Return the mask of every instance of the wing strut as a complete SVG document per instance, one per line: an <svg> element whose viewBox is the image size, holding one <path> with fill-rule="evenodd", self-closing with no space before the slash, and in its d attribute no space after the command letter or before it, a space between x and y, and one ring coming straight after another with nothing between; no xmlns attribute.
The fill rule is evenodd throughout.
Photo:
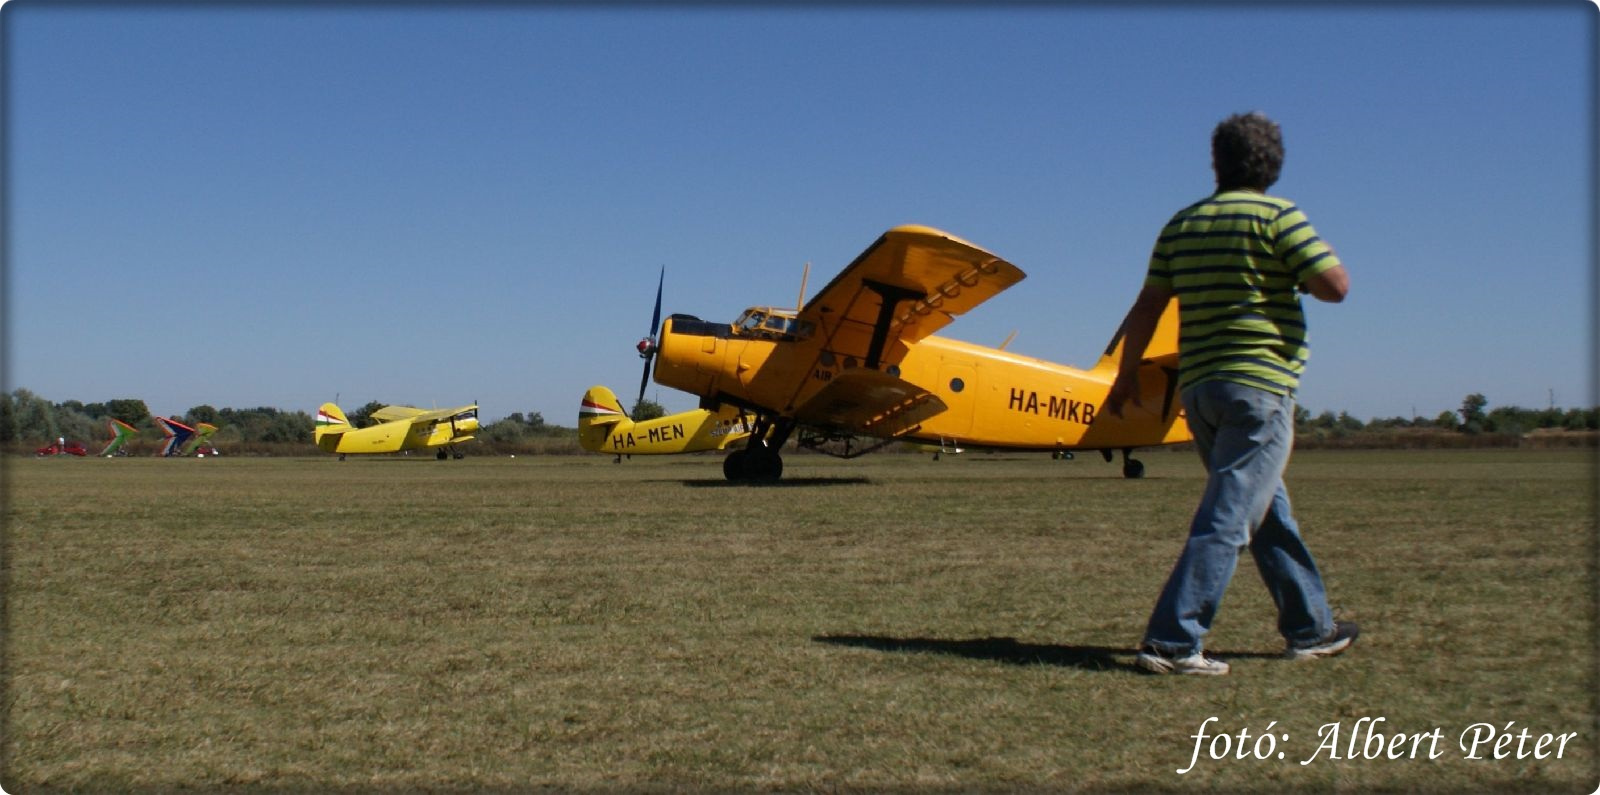
<svg viewBox="0 0 1600 795"><path fill-rule="evenodd" d="M895 307L901 301L926 298L926 294L917 290L864 279L862 283L864 287L879 295L882 301L878 316L875 322L866 358L866 366L872 369L878 369L894 316Z"/></svg>

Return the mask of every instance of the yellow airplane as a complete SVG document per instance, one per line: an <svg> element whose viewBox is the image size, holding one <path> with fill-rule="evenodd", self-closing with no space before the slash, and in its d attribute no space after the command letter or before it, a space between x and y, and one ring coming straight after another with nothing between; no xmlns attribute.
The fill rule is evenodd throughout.
<svg viewBox="0 0 1600 795"><path fill-rule="evenodd" d="M581 446L590 452L613 453L619 462L623 455L673 454L722 449L749 436L751 425L748 415L730 406L715 411L698 409L639 422L629 419L611 389L596 385L586 391L579 406L578 433Z"/></svg>
<svg viewBox="0 0 1600 795"><path fill-rule="evenodd" d="M1085 370L933 335L935 331L1025 277L1022 270L973 244L933 228L912 225L891 228L799 310L752 306L732 324L704 321L689 315L671 315L660 327L659 342L651 336L638 343L641 355L654 356L654 381L701 397L703 405L732 405L756 416L747 447L730 452L723 463L726 477L734 481L780 479L782 472L781 447L794 433L799 446L850 458L897 440L1027 451L1099 450L1109 462L1115 449L1123 451L1125 477L1142 477L1144 465L1130 456L1132 448L1185 442L1192 439L1176 396L1177 352L1176 301L1169 305L1141 364L1142 409L1131 402L1123 418L1098 411L1117 372L1122 336L1120 329L1094 367Z"/></svg>
<svg viewBox="0 0 1600 795"><path fill-rule="evenodd" d="M314 438L317 445L326 452L339 454L341 461L348 454L388 453L437 447L436 459L443 460L450 456L459 459L464 455L455 450L454 444L472 440L479 427L478 405L432 410L401 406L385 406L370 415L380 423L363 429L351 426L343 411L335 403L325 403L320 407L315 421Z"/></svg>

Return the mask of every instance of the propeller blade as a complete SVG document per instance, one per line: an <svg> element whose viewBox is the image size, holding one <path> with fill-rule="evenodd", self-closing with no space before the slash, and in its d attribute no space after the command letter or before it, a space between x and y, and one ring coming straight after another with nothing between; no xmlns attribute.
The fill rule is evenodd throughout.
<svg viewBox="0 0 1600 795"><path fill-rule="evenodd" d="M640 344L640 355L645 359L638 396L632 410L636 412L644 397L650 378L652 360L655 354L655 337L661 321L661 312L664 281L664 264L658 279L658 288L651 322L647 336Z"/></svg>
<svg viewBox="0 0 1600 795"><path fill-rule="evenodd" d="M658 289L651 324L647 334L652 337L656 334L661 320L662 296L662 289L664 285L664 266L662 266L658 282Z"/></svg>
<svg viewBox="0 0 1600 795"><path fill-rule="evenodd" d="M638 397L632 409L632 413L637 413L638 406L643 400L649 381L651 369L651 359L646 359L644 365Z"/></svg>

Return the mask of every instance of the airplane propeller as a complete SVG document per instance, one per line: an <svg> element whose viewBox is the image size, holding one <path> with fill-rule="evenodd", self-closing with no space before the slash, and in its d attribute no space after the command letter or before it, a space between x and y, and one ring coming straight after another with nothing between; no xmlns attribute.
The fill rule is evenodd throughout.
<svg viewBox="0 0 1600 795"><path fill-rule="evenodd" d="M661 321L662 289L664 285L664 265L658 280L658 288L652 320L647 335L635 346L640 357L645 360L638 397L633 407L636 412L638 405L643 400L649 381L652 361L657 349L657 341L655 335Z"/></svg>

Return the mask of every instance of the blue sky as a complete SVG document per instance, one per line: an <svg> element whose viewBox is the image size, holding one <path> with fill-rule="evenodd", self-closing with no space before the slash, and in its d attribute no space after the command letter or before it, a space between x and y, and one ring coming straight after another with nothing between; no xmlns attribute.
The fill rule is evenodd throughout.
<svg viewBox="0 0 1600 795"><path fill-rule="evenodd" d="M1016 263L1028 279L944 329L943 335L995 346L1072 365L1091 365L1137 292L1156 232L1173 211L1210 191L1209 132L1228 113L1260 109L1283 124L1288 159L1275 193L1296 200L1348 265L1353 289L1344 305L1308 304L1313 354L1300 397L1305 407L1371 417L1438 415L1479 391L1496 407L1594 404L1595 5L1585 2L1445 6L1353 4L882 6L381 5L67 4L14 0L3 8L6 106L6 390L24 387L53 400L143 398L154 413L182 413L197 405L314 410L324 400L450 405L478 400L489 420L520 410L571 426L583 389L602 382L632 401L659 268L666 268L665 310L730 321L748 304L793 304L806 262L816 290L888 227L913 222L945 229ZM653 384L648 395L674 410L693 406L692 397Z"/></svg>

